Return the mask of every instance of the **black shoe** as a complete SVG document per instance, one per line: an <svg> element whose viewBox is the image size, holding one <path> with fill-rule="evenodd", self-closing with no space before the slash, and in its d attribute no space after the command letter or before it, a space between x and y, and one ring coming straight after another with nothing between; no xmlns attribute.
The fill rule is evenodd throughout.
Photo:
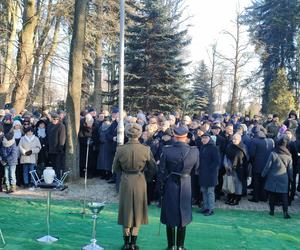
<svg viewBox="0 0 300 250"><path fill-rule="evenodd" d="M239 205L239 201L237 200L234 200L228 204L232 206Z"/></svg>
<svg viewBox="0 0 300 250"><path fill-rule="evenodd" d="M207 210L209 211L205 213L204 216L209 216L214 215L214 211L212 210Z"/></svg>
<svg viewBox="0 0 300 250"><path fill-rule="evenodd" d="M204 210L200 210L199 213L204 214L208 212L210 210L208 209L202 209Z"/></svg>
<svg viewBox="0 0 300 250"><path fill-rule="evenodd" d="M116 182L117 181L112 179L107 182L109 184L115 184Z"/></svg>
<svg viewBox="0 0 300 250"><path fill-rule="evenodd" d="M131 237L130 248L128 249L133 250L139 250L139 248L136 244L137 236L133 236L133 234Z"/></svg>
<svg viewBox="0 0 300 250"><path fill-rule="evenodd" d="M270 216L274 216L274 211L272 209L269 213Z"/></svg>
<svg viewBox="0 0 300 250"><path fill-rule="evenodd" d="M249 199L248 200L248 201L258 203L259 201L253 198Z"/></svg>
<svg viewBox="0 0 300 250"><path fill-rule="evenodd" d="M177 250L186 250L186 247L185 249L182 245L181 247L178 247Z"/></svg>
<svg viewBox="0 0 300 250"><path fill-rule="evenodd" d="M298 185L297 190L299 193L300 191L300 185Z"/></svg>
<svg viewBox="0 0 300 250"><path fill-rule="evenodd" d="M287 213L289 212L284 212L284 219L290 219L292 217Z"/></svg>

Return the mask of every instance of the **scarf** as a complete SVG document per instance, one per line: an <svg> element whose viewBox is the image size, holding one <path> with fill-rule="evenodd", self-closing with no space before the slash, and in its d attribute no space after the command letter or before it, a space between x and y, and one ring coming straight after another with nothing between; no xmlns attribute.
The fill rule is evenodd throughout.
<svg viewBox="0 0 300 250"><path fill-rule="evenodd" d="M2 142L4 147L7 147L5 148L10 147L15 143L15 139L14 138L8 141L5 137L4 137Z"/></svg>
<svg viewBox="0 0 300 250"><path fill-rule="evenodd" d="M35 138L34 134L33 136L32 134L30 137L26 135L24 136L25 138L28 142L32 142Z"/></svg>
<svg viewBox="0 0 300 250"><path fill-rule="evenodd" d="M16 139L20 139L22 137L22 133L21 129L14 129L14 138Z"/></svg>
<svg viewBox="0 0 300 250"><path fill-rule="evenodd" d="M44 128L38 128L37 134L39 138L45 138L46 136L46 129Z"/></svg>

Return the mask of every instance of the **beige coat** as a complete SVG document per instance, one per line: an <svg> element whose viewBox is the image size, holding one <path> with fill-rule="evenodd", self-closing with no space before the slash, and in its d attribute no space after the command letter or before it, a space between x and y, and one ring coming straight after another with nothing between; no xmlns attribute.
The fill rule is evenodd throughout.
<svg viewBox="0 0 300 250"><path fill-rule="evenodd" d="M136 140L131 140L126 144L117 148L113 163L113 172L122 172L119 195L119 207L118 224L122 225L127 228L138 227L142 224L147 224L148 222L147 188L144 174L143 171L147 162L147 173L155 173L157 169L155 161L149 147L141 144Z"/></svg>
<svg viewBox="0 0 300 250"><path fill-rule="evenodd" d="M23 164L29 163L33 164L37 164L38 156L39 151L40 153L41 145L39 139L39 138L34 135L32 135L32 140L29 139L25 136L24 136L20 139L19 146L18 144L19 148L21 157L20 158L20 163ZM28 156L25 155L26 152L30 150L32 150L32 154Z"/></svg>

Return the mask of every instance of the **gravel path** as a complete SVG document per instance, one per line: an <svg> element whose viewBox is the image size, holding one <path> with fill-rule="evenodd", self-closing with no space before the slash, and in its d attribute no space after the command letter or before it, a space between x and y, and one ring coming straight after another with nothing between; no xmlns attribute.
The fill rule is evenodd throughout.
<svg viewBox="0 0 300 250"><path fill-rule="evenodd" d="M101 201L105 201L108 203L118 203L118 194L116 193L115 184L109 184L104 180L97 178L88 179L87 186L87 200ZM84 179L81 178L78 182L74 183L68 183L68 189L61 191L53 192L52 197L53 199L84 200ZM248 197L244 197L238 206L225 205L224 200L216 201L216 208L227 209L247 210L254 211L267 211L269 208L266 202L253 203L248 201ZM32 190L26 189L18 189L17 191L11 194L0 193L0 197L28 198L32 198L43 199L46 197L46 192L39 189ZM297 193L295 200L289 208L290 213L300 213L300 193ZM276 207L276 211L281 211L281 207Z"/></svg>

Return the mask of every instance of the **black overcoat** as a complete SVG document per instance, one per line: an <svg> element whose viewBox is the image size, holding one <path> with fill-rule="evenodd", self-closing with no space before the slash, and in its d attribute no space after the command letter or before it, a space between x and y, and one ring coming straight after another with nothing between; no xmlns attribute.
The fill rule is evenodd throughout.
<svg viewBox="0 0 300 250"><path fill-rule="evenodd" d="M266 138L265 134L261 132L258 132L255 138L251 140L251 141L249 149L250 160L252 165L252 172L254 173L261 174L274 147L274 142L271 138Z"/></svg>
<svg viewBox="0 0 300 250"><path fill-rule="evenodd" d="M213 187L217 185L218 181L218 173L220 166L221 162L219 150L212 140L209 141L209 142L201 147L200 154L199 175L199 185L202 187Z"/></svg>
<svg viewBox="0 0 300 250"><path fill-rule="evenodd" d="M161 215L161 221L162 223L172 227L179 226L185 226L191 222L192 218L192 204L191 181L190 175L192 170L198 168L199 162L199 152L197 147L192 147L182 142L175 142L174 145L164 147L162 151L162 155L160 160L159 177L161 179L161 183L164 183L163 188ZM177 177L176 174L180 174Z"/></svg>

